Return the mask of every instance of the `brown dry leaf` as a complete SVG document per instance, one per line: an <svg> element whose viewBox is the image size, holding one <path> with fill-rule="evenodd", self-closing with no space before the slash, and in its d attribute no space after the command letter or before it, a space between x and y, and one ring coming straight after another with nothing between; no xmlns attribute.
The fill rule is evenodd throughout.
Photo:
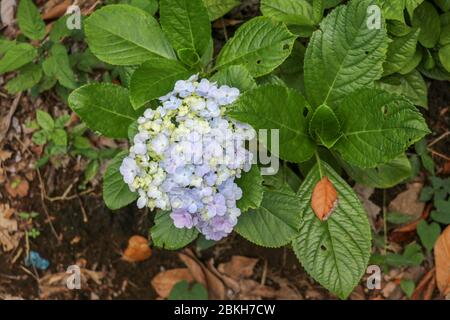
<svg viewBox="0 0 450 320"><path fill-rule="evenodd" d="M9 159L12 156L12 152L10 151L4 150L0 150L0 163L5 161Z"/></svg>
<svg viewBox="0 0 450 320"><path fill-rule="evenodd" d="M185 268L176 268L178 269L173 269L161 272L152 279L151 283L157 294L162 298L166 298L169 296L172 289L175 284L183 280L184 280L190 283L194 281L194 279L189 269Z"/></svg>
<svg viewBox="0 0 450 320"><path fill-rule="evenodd" d="M0 16L2 23L3 26L7 26L11 25L14 21L15 9L17 5L16 0L2 0L0 4Z"/></svg>
<svg viewBox="0 0 450 320"><path fill-rule="evenodd" d="M29 184L27 180L19 177L15 175L5 186L5 188L9 195L14 198L18 197L20 198L24 197L29 194L28 193L29 189Z"/></svg>
<svg viewBox="0 0 450 320"><path fill-rule="evenodd" d="M190 271L195 281L203 285L207 290L211 299L216 300L221 300L225 299L225 286L222 280L213 272L197 259L194 253L189 249L184 249L183 252L179 253L179 258L183 261Z"/></svg>
<svg viewBox="0 0 450 320"><path fill-rule="evenodd" d="M218 270L222 273L227 275L235 279L246 278L250 277L254 274L254 269L259 259L244 257L246 256L233 256L229 262L223 263L218 266Z"/></svg>
<svg viewBox="0 0 450 320"><path fill-rule="evenodd" d="M213 28L220 29L227 28L225 27L231 26L235 26L243 22L243 20L231 19L217 19L213 24Z"/></svg>
<svg viewBox="0 0 450 320"><path fill-rule="evenodd" d="M338 200L338 194L331 181L325 176L317 183L312 193L311 202L311 206L313 210L316 215L321 221L325 221L329 218L337 204Z"/></svg>
<svg viewBox="0 0 450 320"><path fill-rule="evenodd" d="M353 188L354 192L355 191L359 198L361 200L366 211L368 213L369 219L374 230L377 230L376 225L376 220L378 216L381 211L381 208L370 200L371 195L372 196L374 192L374 188L365 186L361 184L356 183Z"/></svg>
<svg viewBox="0 0 450 320"><path fill-rule="evenodd" d="M68 293L72 290L67 289L67 279L71 274L64 272L59 272L61 273L48 274L39 279L40 299L46 299L56 294L64 293ZM97 285L101 285L101 281L104 277L106 273L91 270L83 268L80 268L81 284L82 289L88 287L88 281L90 280L94 281Z"/></svg>
<svg viewBox="0 0 450 320"><path fill-rule="evenodd" d="M417 219L421 216L425 206L425 203L419 201L419 197L423 186L423 184L419 182L415 182L408 185L407 190L399 194L393 199L389 205L389 211L394 212L402 213L406 215L409 215Z"/></svg>
<svg viewBox="0 0 450 320"><path fill-rule="evenodd" d="M152 251L150 247L149 248L148 240L144 237L137 235L133 235L128 241L128 246L123 254L122 259L129 262L138 262L143 261L151 257Z"/></svg>
<svg viewBox="0 0 450 320"><path fill-rule="evenodd" d="M450 294L450 225L446 227L446 228L439 237L436 242L434 248L436 275L436 279L438 288L440 292L443 296Z"/></svg>
<svg viewBox="0 0 450 320"><path fill-rule="evenodd" d="M15 249L18 245L22 235L22 233L18 231L18 226L17 221L11 218L15 210L7 204L0 204L0 243L3 249L3 251L7 252Z"/></svg>
<svg viewBox="0 0 450 320"><path fill-rule="evenodd" d="M63 1L48 1L43 12L42 17L45 20L49 20L61 17L62 16L66 13L68 7L71 5L72 1L70 0L65 0Z"/></svg>

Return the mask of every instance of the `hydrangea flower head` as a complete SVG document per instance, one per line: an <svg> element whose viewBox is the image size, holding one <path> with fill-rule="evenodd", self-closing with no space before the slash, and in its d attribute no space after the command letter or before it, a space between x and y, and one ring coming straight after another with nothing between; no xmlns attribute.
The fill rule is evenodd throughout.
<svg viewBox="0 0 450 320"><path fill-rule="evenodd" d="M157 208L168 211L176 228L196 228L208 239L219 240L228 235L236 224L241 213L235 204L242 196L242 191L234 181L241 176L242 171L246 172L250 170L253 156L245 147L245 141L253 139L255 132L251 126L228 118L224 115L226 106L232 104L239 96L239 90L228 86L220 86L206 79L199 80L197 74L186 80L180 80L175 83L174 90L159 99L161 103L156 109L147 109L138 120L138 132L135 136L129 154L122 162L120 172L131 191L139 193L137 204L139 208L148 207L152 209Z"/></svg>

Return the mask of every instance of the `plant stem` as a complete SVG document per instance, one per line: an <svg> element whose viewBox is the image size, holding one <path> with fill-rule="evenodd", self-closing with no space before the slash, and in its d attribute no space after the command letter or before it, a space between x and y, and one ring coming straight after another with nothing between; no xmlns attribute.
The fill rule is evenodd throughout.
<svg viewBox="0 0 450 320"><path fill-rule="evenodd" d="M317 161L320 177L320 179L322 179L324 175L323 172L322 168L321 161L320 157L317 151L316 150L315 155Z"/></svg>

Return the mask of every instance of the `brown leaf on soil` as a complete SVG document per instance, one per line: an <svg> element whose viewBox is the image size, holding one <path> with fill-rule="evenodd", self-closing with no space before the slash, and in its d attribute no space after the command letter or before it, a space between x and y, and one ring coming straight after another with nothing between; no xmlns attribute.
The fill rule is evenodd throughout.
<svg viewBox="0 0 450 320"><path fill-rule="evenodd" d="M24 197L29 194L28 193L29 189L29 184L27 180L17 176L10 179L10 180L5 186L5 188L9 195L14 198L18 197L20 198Z"/></svg>
<svg viewBox="0 0 450 320"><path fill-rule="evenodd" d="M63 2L57 1L61 3L56 3L53 1L48 1L53 3L51 6L47 4L46 3L45 9L41 17L45 20L49 20L61 17L62 16L66 13L67 9L71 4L72 0L64 0Z"/></svg>
<svg viewBox="0 0 450 320"><path fill-rule="evenodd" d="M314 212L318 218L322 221L327 220L333 212L337 204L338 200L338 195L336 190L331 181L325 176L317 183L312 193L311 202L311 206Z"/></svg>
<svg viewBox="0 0 450 320"><path fill-rule="evenodd" d="M221 300L225 299L226 293L225 286L222 280L213 272L197 259L194 253L189 249L184 249L183 252L179 253L179 258L183 261L190 271L195 281L203 285L207 290L209 294L209 298L215 300Z"/></svg>
<svg viewBox="0 0 450 320"><path fill-rule="evenodd" d="M258 259L245 257L246 256L233 256L229 262L223 263L218 266L218 270L222 273L226 274L231 277L237 279L243 278L247 278L252 276L254 272L254 268L258 261Z"/></svg>
<svg viewBox="0 0 450 320"><path fill-rule="evenodd" d="M22 232L18 232L18 225L16 220L11 219L13 214L15 210L7 204L0 204L0 244L5 252L11 251L17 247L22 236Z"/></svg>
<svg viewBox="0 0 450 320"><path fill-rule="evenodd" d="M128 241L128 246L123 254L122 259L129 262L138 262L143 261L151 257L152 251L150 247L149 248L148 240L144 237L137 235L133 235Z"/></svg>
<svg viewBox="0 0 450 320"><path fill-rule="evenodd" d="M416 219L420 217L423 211L425 206L424 202L419 201L419 197L423 186L423 184L419 182L415 182L408 185L406 191L400 193L393 199L389 205L389 211L397 212L412 216Z"/></svg>
<svg viewBox="0 0 450 320"><path fill-rule="evenodd" d="M447 226L446 228L439 237L436 242L434 248L436 275L436 279L438 288L440 292L443 296L450 294L450 226Z"/></svg>
<svg viewBox="0 0 450 320"><path fill-rule="evenodd" d="M168 298L173 287L177 283L184 280L190 283L194 281L194 279L189 269L185 268L177 268L161 272L152 279L151 282L152 285L157 294L162 298Z"/></svg>
<svg viewBox="0 0 450 320"><path fill-rule="evenodd" d="M0 15L1 21L3 26L7 26L11 25L14 21L15 10L17 5L16 0L2 0L0 4Z"/></svg>

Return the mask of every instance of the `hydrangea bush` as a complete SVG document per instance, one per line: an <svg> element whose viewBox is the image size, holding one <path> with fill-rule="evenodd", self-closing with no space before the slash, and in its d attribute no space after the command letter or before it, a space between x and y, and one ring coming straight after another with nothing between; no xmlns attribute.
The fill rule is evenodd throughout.
<svg viewBox="0 0 450 320"><path fill-rule="evenodd" d="M154 224L150 231L152 245L173 250L186 246L202 234L208 239L219 240L234 231L255 244L268 247L290 246L307 272L317 281L341 298L348 296L364 274L371 254L371 234L367 215L357 196L341 175L344 171L355 181L377 188L388 188L408 178L412 170L405 152L408 147L426 135L429 131L421 114L407 97L383 90L377 83L383 76L389 43L384 15L374 15L373 6L380 3L375 0L354 0L333 9L341 1L262 1L263 16L254 18L241 25L215 57L210 20L221 16L230 9L220 1L184 0L160 0L159 20L139 8L127 5L108 5L94 12L84 23L89 50L99 59L120 69L121 85L93 83L74 90L69 97L69 105L92 130L112 138L129 138L130 148L116 155L104 175L103 197L107 206L114 210L136 202L139 208L148 207L154 214ZM247 148L247 142L262 130L279 130L279 145L275 148L272 141L258 135L259 142L283 162L275 175L261 175L263 165ZM379 19L377 28L369 27L368 20ZM308 20L299 16L308 12Z"/></svg>

